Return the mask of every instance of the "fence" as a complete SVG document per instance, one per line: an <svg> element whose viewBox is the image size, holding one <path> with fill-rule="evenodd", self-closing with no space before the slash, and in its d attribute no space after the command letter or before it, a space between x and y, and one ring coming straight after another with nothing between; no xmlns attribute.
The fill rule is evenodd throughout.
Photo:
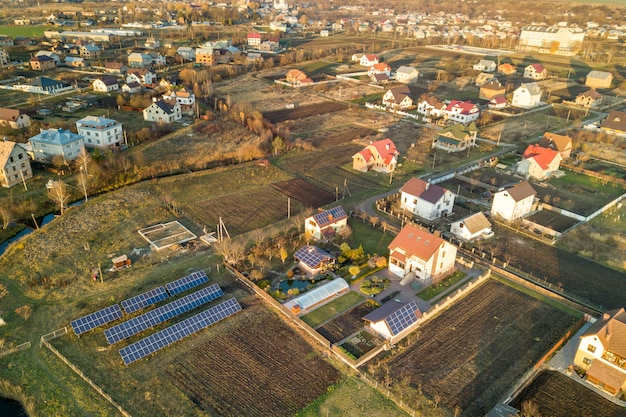
<svg viewBox="0 0 626 417"><path fill-rule="evenodd" d="M49 341L55 339L68 333L67 328L68 327L63 327L63 328L55 330L55 331L49 333L42 336L41 335L41 340L44 341ZM41 348L41 344L40 342L40 346Z"/></svg>
<svg viewBox="0 0 626 417"><path fill-rule="evenodd" d="M553 346L535 365L533 369L537 369L547 361L556 350L557 350L571 338L571 336L575 334L585 323L587 321L585 316L583 316L560 340L556 342Z"/></svg>
<svg viewBox="0 0 626 417"><path fill-rule="evenodd" d="M5 356L25 350L31 347L31 342L29 341L24 343L23 343L15 347L2 352L0 352L0 358L4 357Z"/></svg>
<svg viewBox="0 0 626 417"><path fill-rule="evenodd" d="M420 116L415 114L410 113L384 106L371 103L367 102L369 103L365 103L365 107L369 109L375 109L384 111L390 113L395 114L414 119L418 121L420 120Z"/></svg>
<svg viewBox="0 0 626 417"><path fill-rule="evenodd" d="M77 367L66 358L55 348L42 336L40 340L40 345L44 345L52 352L63 362L68 366L79 376L93 388L104 398L120 412L123 416L128 417L132 416L126 411L105 392L88 377ZM50 335L55 332L47 334Z"/></svg>

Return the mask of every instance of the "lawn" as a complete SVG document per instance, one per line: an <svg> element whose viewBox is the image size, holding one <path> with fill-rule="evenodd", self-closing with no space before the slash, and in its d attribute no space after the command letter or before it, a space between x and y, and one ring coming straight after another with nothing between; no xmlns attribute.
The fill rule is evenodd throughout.
<svg viewBox="0 0 626 417"><path fill-rule="evenodd" d="M395 236L390 232L384 232L380 229L372 227L370 223L352 217L349 221L349 225L352 229L352 233L347 243L353 248L355 248L362 244L365 254L373 255L379 255L384 256L388 254L388 246Z"/></svg>
<svg viewBox="0 0 626 417"><path fill-rule="evenodd" d="M461 271L456 271L455 273L441 282L435 285L433 285L417 293L417 296L426 301L430 300L447 290L465 278L467 274Z"/></svg>
<svg viewBox="0 0 626 417"><path fill-rule="evenodd" d="M317 327L326 321L360 303L364 300L364 297L357 293L351 291L330 302L301 317L303 321L313 328Z"/></svg>
<svg viewBox="0 0 626 417"><path fill-rule="evenodd" d="M372 103L376 103L381 101L386 91L382 91L382 92L366 95L358 99L352 100L350 101L353 103L359 104Z"/></svg>
<svg viewBox="0 0 626 417"><path fill-rule="evenodd" d="M38 38L43 37L45 31L50 29L44 26L33 26L29 25L27 26L0 26L0 35L7 35L13 38L17 36L24 36Z"/></svg>
<svg viewBox="0 0 626 417"><path fill-rule="evenodd" d="M304 72L308 75L315 74L330 74L334 73L334 70L338 63L333 62L329 62L324 60L315 60L310 62L305 65L299 67L300 70Z"/></svg>

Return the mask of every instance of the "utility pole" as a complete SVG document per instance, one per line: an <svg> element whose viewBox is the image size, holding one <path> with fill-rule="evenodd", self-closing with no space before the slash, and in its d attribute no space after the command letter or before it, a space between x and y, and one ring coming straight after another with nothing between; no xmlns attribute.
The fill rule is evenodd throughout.
<svg viewBox="0 0 626 417"><path fill-rule="evenodd" d="M39 229L39 227L37 222L33 213L31 213L31 216L33 220L35 226L38 231Z"/></svg>
<svg viewBox="0 0 626 417"><path fill-rule="evenodd" d="M290 203L290 197L288 197L288 219L290 219L291 204Z"/></svg>
<svg viewBox="0 0 626 417"><path fill-rule="evenodd" d="M25 188L25 191L29 191L28 190L25 180L24 175L22 170L20 169L21 180L22 180L24 188Z"/></svg>

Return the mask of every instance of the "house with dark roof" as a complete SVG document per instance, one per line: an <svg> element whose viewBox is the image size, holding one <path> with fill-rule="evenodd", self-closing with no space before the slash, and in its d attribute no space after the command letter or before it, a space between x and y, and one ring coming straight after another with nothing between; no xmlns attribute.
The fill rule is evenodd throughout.
<svg viewBox="0 0 626 417"><path fill-rule="evenodd" d="M560 153L562 159L564 160L570 157L573 147L572 142L572 138L568 135L561 135L549 132L545 132L544 134L537 144L544 148L548 148L552 149Z"/></svg>
<svg viewBox="0 0 626 417"><path fill-rule="evenodd" d="M119 90L119 84L117 78L113 76L103 76L93 81L92 85L93 91L100 92L105 92L105 93Z"/></svg>
<svg viewBox="0 0 626 417"><path fill-rule="evenodd" d="M536 192L527 181L523 181L512 187L495 193L494 196L491 209L491 216L497 216L507 221L511 222L521 218L531 213L535 200Z"/></svg>
<svg viewBox="0 0 626 417"><path fill-rule="evenodd" d="M176 101L170 102L163 100L155 100L153 103L142 111L144 120L160 123L168 124L182 119L182 114L180 105Z"/></svg>
<svg viewBox="0 0 626 417"><path fill-rule="evenodd" d="M336 259L335 257L326 251L318 247L310 245L306 245L295 252L293 256L295 261L299 262L299 266L308 273L315 275L328 268L335 263Z"/></svg>
<svg viewBox="0 0 626 417"><path fill-rule="evenodd" d="M492 225L483 212L476 212L478 213L471 214L450 224L450 232L461 240L470 242L482 238L494 236L491 229Z"/></svg>
<svg viewBox="0 0 626 417"><path fill-rule="evenodd" d="M26 91L28 92L48 95L57 93L73 89L73 87L61 81L45 77L37 77L36 79L28 83L22 84L16 84L12 87L16 90Z"/></svg>
<svg viewBox="0 0 626 417"><path fill-rule="evenodd" d="M55 68L56 66L54 59L46 55L41 55L39 56L34 56L30 58L29 63L32 70L39 71L44 71Z"/></svg>
<svg viewBox="0 0 626 417"><path fill-rule="evenodd" d="M388 138L378 141L372 142L361 151L360 151L352 157L353 163L353 169L365 172L372 170L386 173L394 171L396 167L399 154L394 143Z"/></svg>
<svg viewBox="0 0 626 417"><path fill-rule="evenodd" d="M591 107L596 107L601 105L603 96L596 89L592 88L592 89L586 91L578 94L575 99L575 104L580 106Z"/></svg>
<svg viewBox="0 0 626 417"><path fill-rule="evenodd" d="M418 216L428 221L432 221L452 212L455 199L454 193L440 186L415 177L407 181L400 190L400 205L401 209Z"/></svg>
<svg viewBox="0 0 626 417"><path fill-rule="evenodd" d="M8 188L27 180L33 176L29 159L26 151L21 145L7 140L0 142L0 186Z"/></svg>
<svg viewBox="0 0 626 417"><path fill-rule="evenodd" d="M591 325L580 338L573 364L585 370L587 381L597 386L617 398L626 391L626 312L624 308L609 311Z"/></svg>
<svg viewBox="0 0 626 417"><path fill-rule="evenodd" d="M543 180L549 178L554 172L558 171L562 158L559 152L547 147L542 147L537 144L528 146L522 155L522 160L518 162L516 171L518 175L520 175L527 179L532 178L539 180Z"/></svg>
<svg viewBox="0 0 626 417"><path fill-rule="evenodd" d="M105 72L109 73L110 74L124 74L128 71L128 67L123 63L118 61L109 61L105 62Z"/></svg>
<svg viewBox="0 0 626 417"><path fill-rule="evenodd" d="M609 72L605 71L593 70L588 73L585 81L585 85L592 88L610 88L613 80L613 75Z"/></svg>
<svg viewBox="0 0 626 417"><path fill-rule="evenodd" d="M501 84L499 80L495 79L491 81L480 86L479 95L480 99L490 100L497 96L501 96L505 95L506 87Z"/></svg>
<svg viewBox="0 0 626 417"><path fill-rule="evenodd" d="M609 114L606 119L604 119L600 125L601 129L608 133L622 135L626 134L626 112L614 110L612 110Z"/></svg>
<svg viewBox="0 0 626 417"><path fill-rule="evenodd" d="M8 127L12 129L22 129L30 126L31 124L30 116L18 109L0 108L0 126Z"/></svg>
<svg viewBox="0 0 626 417"><path fill-rule="evenodd" d="M414 99L411 90L408 85L402 85L400 86L391 88L383 95L382 102L384 106L394 109L402 109L400 110L408 109L414 106Z"/></svg>
<svg viewBox="0 0 626 417"><path fill-rule="evenodd" d="M368 327L386 339L390 339L403 333L412 331L422 317L422 313L417 305L415 301L405 302L393 299L384 304L380 307L364 316L363 320Z"/></svg>
<svg viewBox="0 0 626 417"><path fill-rule="evenodd" d="M454 124L439 131L437 136L434 138L432 146L434 148L441 149L448 152L458 152L469 148L475 146L478 129L473 121L468 127L462 124Z"/></svg>
<svg viewBox="0 0 626 417"><path fill-rule="evenodd" d="M450 274L454 272L457 248L436 234L431 233L417 225L408 222L388 246L390 251L389 260L389 271L402 278L401 284L406 284L415 278L423 287L435 284Z"/></svg>
<svg viewBox="0 0 626 417"><path fill-rule="evenodd" d="M305 232L311 236L316 240L328 239L332 239L335 235L339 234L348 227L347 222L348 216L342 206L338 206L331 209L321 211L305 219Z"/></svg>
<svg viewBox="0 0 626 417"><path fill-rule="evenodd" d="M417 112L428 118L440 118L444 116L444 112L446 108L446 104L440 99L433 95L424 95L419 98L417 105Z"/></svg>
<svg viewBox="0 0 626 417"><path fill-rule="evenodd" d="M124 84L121 88L122 92L132 94L136 93L141 92L142 88L142 84L134 81L129 83Z"/></svg>
<svg viewBox="0 0 626 417"><path fill-rule="evenodd" d="M540 64L536 63L535 64L531 64L524 68L524 78L530 78L536 80L541 80L547 78L547 69Z"/></svg>

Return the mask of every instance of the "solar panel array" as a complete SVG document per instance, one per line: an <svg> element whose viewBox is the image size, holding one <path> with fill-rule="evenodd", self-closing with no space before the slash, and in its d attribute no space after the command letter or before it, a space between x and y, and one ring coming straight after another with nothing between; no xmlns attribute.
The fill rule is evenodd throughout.
<svg viewBox="0 0 626 417"><path fill-rule="evenodd" d="M388 316L385 320L390 329L392 334L396 335L407 328L411 325L417 322L418 318L415 312L419 310L417 305L413 300Z"/></svg>
<svg viewBox="0 0 626 417"><path fill-rule="evenodd" d="M121 302L121 305L127 315L137 311L163 300L169 297L164 287L158 287L156 288L128 299Z"/></svg>
<svg viewBox="0 0 626 417"><path fill-rule="evenodd" d="M241 307L234 297L228 300L169 327L123 348L119 352L123 361L127 365L161 349L168 346L181 339L205 328L241 310Z"/></svg>
<svg viewBox="0 0 626 417"><path fill-rule="evenodd" d="M70 323L76 335L79 336L84 333L95 328L118 319L124 316L118 304L116 304L90 314L81 318L75 320Z"/></svg>
<svg viewBox="0 0 626 417"><path fill-rule="evenodd" d="M333 222L340 218L347 217L346 213L342 206L339 206L332 208L322 212L314 214L313 216L318 225L323 226Z"/></svg>
<svg viewBox="0 0 626 417"><path fill-rule="evenodd" d="M312 246L304 246L297 251L294 255L294 259L295 258L307 265L311 267L315 267L320 264L323 260L333 257L325 251L316 247Z"/></svg>
<svg viewBox="0 0 626 417"><path fill-rule="evenodd" d="M113 344L139 333L156 325L211 301L222 296L223 292L217 283L207 287L143 314L120 324L112 327L104 331L105 336L109 344Z"/></svg>
<svg viewBox="0 0 626 417"><path fill-rule="evenodd" d="M208 282L208 278L204 272L205 271L198 271L189 275L167 284L165 286L170 296L174 296L187 290L202 284Z"/></svg>

